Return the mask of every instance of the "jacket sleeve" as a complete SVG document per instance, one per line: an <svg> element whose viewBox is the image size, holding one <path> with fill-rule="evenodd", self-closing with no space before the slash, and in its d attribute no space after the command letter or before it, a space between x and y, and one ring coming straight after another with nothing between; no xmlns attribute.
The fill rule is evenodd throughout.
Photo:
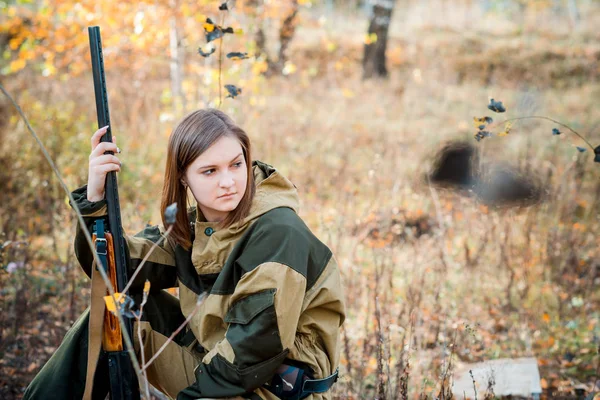
<svg viewBox="0 0 600 400"><path fill-rule="evenodd" d="M290 226L270 226L268 230L256 233L251 238L242 254L236 261L243 274L235 287L228 311L224 320L229 326L225 336L204 358L195 371L196 383L179 393L178 400L184 400L202 397L223 397L247 394L270 380L293 346L307 286L306 269L310 255L309 243Z"/></svg>
<svg viewBox="0 0 600 400"><path fill-rule="evenodd" d="M144 283L147 279L151 282L152 291L176 286L176 272L174 251L167 240L162 239L160 245L153 250L131 287L131 292L134 293L142 290ZM129 269L129 277L135 271L154 243L158 242L162 237L162 230L157 226L147 226L144 230L133 236L125 235L126 243L126 253ZM87 200L87 185L72 192L75 203L82 214L88 231L92 234L94 221L100 218L107 219L107 205L104 199L97 202L91 202ZM76 257L85 273L90 276L93 263L93 255L85 238L82 227L78 221L74 245Z"/></svg>

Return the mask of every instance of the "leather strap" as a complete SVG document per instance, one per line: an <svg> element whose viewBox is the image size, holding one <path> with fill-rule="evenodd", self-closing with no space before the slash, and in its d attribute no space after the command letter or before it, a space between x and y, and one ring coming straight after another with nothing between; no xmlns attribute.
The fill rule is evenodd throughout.
<svg viewBox="0 0 600 400"><path fill-rule="evenodd" d="M103 323L105 308L105 304L103 298L106 292L106 287L97 266L94 264L92 271L92 281L91 300L88 335L88 350L87 367L85 388L83 400L92 400L92 395L94 377L102 345ZM94 241L97 253L105 271L107 270L107 254L106 241L104 231L104 222L101 218L95 221L95 228Z"/></svg>
<svg viewBox="0 0 600 400"><path fill-rule="evenodd" d="M309 379L310 374L306 374L305 369L297 365L302 364L297 361L293 361L294 365L289 365L290 360L286 360L280 367L269 383L262 386L277 396L277 398L288 400L302 400L314 393L322 393L327 392L338 379L338 369L333 374L323 379Z"/></svg>
<svg viewBox="0 0 600 400"><path fill-rule="evenodd" d="M311 379L305 380L302 386L302 391L301 395L309 393L323 393L329 390L332 386L338 379L338 368L333 374L323 379Z"/></svg>

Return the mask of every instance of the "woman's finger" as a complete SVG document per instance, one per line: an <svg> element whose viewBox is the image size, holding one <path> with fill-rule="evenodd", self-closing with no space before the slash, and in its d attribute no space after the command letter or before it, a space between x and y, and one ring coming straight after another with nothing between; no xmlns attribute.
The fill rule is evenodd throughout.
<svg viewBox="0 0 600 400"><path fill-rule="evenodd" d="M90 160L90 167L100 166L101 165L112 164L121 165L121 163L119 159L115 156L113 155L108 154L104 155L101 155Z"/></svg>
<svg viewBox="0 0 600 400"><path fill-rule="evenodd" d="M111 151L115 153L119 153L120 152L118 148L115 143L105 142L100 142L91 153L89 157L90 160L96 157L103 155L106 151Z"/></svg>
<svg viewBox="0 0 600 400"><path fill-rule="evenodd" d="M119 164L115 164L112 163L108 164L99 165L92 167L92 171L96 174L102 175L106 175L108 172L115 171L120 171L121 167Z"/></svg>
<svg viewBox="0 0 600 400"><path fill-rule="evenodd" d="M96 131L93 135L91 139L91 142L92 152L100 142L101 138L106 132L108 128L108 124L107 126L101 128Z"/></svg>

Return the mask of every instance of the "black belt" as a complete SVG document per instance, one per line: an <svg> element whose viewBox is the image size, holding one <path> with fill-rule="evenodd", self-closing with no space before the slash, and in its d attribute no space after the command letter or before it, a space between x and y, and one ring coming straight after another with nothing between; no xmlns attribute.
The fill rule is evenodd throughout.
<svg viewBox="0 0 600 400"><path fill-rule="evenodd" d="M338 380L338 368L332 375L322 379L309 379L303 382L301 394L323 393L330 389L334 383Z"/></svg>
<svg viewBox="0 0 600 400"><path fill-rule="evenodd" d="M264 385L264 387L279 398L286 400L302 400L314 393L323 393L329 390L338 379L338 370L328 377L320 379L311 379L312 373L307 371L307 369L298 366L299 362L294 361L292 365L284 365L285 371L280 373L276 373L269 383Z"/></svg>

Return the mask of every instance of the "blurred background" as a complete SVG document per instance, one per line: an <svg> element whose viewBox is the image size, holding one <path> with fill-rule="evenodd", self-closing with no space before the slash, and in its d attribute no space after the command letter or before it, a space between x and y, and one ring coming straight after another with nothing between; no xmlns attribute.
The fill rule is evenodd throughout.
<svg viewBox="0 0 600 400"><path fill-rule="evenodd" d="M471 363L504 358L536 357L543 398L580 398L598 389L600 331L599 260L600 165L594 163L593 147L600 143L600 2L593 0L242 0L227 2L229 10L220 12L221 1L148 1L0 0L0 82L18 103L46 147L71 191L86 182L90 136L97 128L87 26L99 25L102 34L112 129L122 151L119 184L124 229L129 235L160 221L159 208L168 135L185 114L201 107L218 107L230 115L250 134L256 158L273 165L297 185L302 202L301 215L317 236L332 248L340 263L346 289L348 318L343 329L341 377L334 389L335 399L451 398L453 379ZM5 96L0 97L0 398L17 399L59 344L67 329L87 306L90 283L79 268L72 249L76 220L60 184L15 108ZM206 18L233 31L207 44ZM493 384L456 395L462 398L498 398ZM493 118L481 140L474 138L485 115ZM491 98L507 107L503 114L487 108ZM530 116L548 117L569 127L541 118L518 119L507 127L505 120ZM224 85L234 85L242 91L232 98ZM229 52L247 53L246 59L227 58Z"/></svg>

